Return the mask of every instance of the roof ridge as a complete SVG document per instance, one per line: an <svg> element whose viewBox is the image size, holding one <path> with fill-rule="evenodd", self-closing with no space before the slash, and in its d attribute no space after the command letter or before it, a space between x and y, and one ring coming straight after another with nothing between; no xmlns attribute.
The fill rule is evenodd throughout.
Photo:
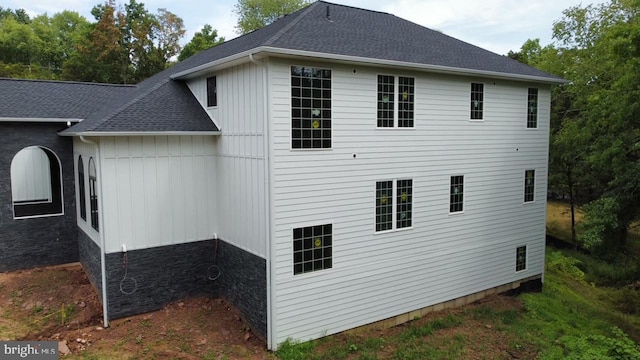
<svg viewBox="0 0 640 360"><path fill-rule="evenodd" d="M6 81L29 82L35 82L48 83L65 84L88 85L104 86L117 87L136 87L136 84L123 84L101 83L92 82L72 81L62 80L40 79L32 79L14 78L0 77L0 81Z"/></svg>
<svg viewBox="0 0 640 360"><path fill-rule="evenodd" d="M368 9L356 6L334 3L322 0L319 0L315 2L318 3L323 3L329 5L341 6L342 7L354 9L364 11L382 14L395 16L396 15L387 12L375 10Z"/></svg>
<svg viewBox="0 0 640 360"><path fill-rule="evenodd" d="M262 44L266 46L273 44L275 42L291 28L299 22L303 18L314 8L318 6L317 4L321 3L323 1L316 1L308 6L302 11L299 14L299 15L288 24L281 29L279 31L266 41Z"/></svg>

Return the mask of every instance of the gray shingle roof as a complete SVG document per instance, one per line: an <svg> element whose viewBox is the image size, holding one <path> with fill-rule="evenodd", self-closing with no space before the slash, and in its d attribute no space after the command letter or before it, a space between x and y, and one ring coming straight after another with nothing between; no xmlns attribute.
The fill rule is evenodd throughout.
<svg viewBox="0 0 640 360"><path fill-rule="evenodd" d="M312 52L331 55L394 61L410 64L443 67L454 71L503 74L508 77L532 77L557 83L561 79L510 59L421 26L393 15L325 2L318 1L292 14L285 16L268 26L201 52L140 83L132 92L115 100L102 110L91 115L84 121L62 132L64 134L74 134L86 132L175 131L206 131L205 111L193 101L193 96L185 85L178 85L179 81L170 79L175 75L212 62L255 49L265 48ZM330 18L326 17L328 6L330 11Z"/></svg>
<svg viewBox="0 0 640 360"><path fill-rule="evenodd" d="M0 118L48 118L71 119L85 119L121 95L128 93L135 88L131 86L72 82L14 79L0 78Z"/></svg>

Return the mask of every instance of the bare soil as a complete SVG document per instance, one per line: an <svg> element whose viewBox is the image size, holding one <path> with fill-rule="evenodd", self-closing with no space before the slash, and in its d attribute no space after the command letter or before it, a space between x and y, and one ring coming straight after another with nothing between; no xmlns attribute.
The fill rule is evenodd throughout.
<svg viewBox="0 0 640 360"><path fill-rule="evenodd" d="M72 265L26 270L0 274L0 340L51 340L58 341L66 359L276 359L276 355L267 351L263 340L256 337L235 308L222 299L192 298L172 303L157 311L112 321L107 329L102 327L102 307L97 294L80 266ZM512 314L519 317L523 310L521 302L516 298L501 296L493 296L461 308L434 313L406 324L385 330L372 330L365 333L343 333L322 340L315 351L319 358L332 357L332 352L378 340L381 345L375 352L375 359L398 358L397 351L403 346L400 340L409 327L418 327L436 319L443 319L452 316L463 320L461 324L439 330L419 340L421 344L437 351L436 358L485 359L534 359L538 352L519 342L517 338L506 331L498 314ZM346 353L339 358L358 359L363 358L356 353Z"/></svg>

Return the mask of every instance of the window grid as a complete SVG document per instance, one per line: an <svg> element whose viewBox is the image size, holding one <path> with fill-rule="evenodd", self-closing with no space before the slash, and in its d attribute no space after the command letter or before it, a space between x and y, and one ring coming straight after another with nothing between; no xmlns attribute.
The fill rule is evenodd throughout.
<svg viewBox="0 0 640 360"><path fill-rule="evenodd" d="M324 225L312 226L293 229L293 237L294 259L293 263L294 271L294 275L326 269L332 268L332 224L326 224Z"/></svg>
<svg viewBox="0 0 640 360"><path fill-rule="evenodd" d="M388 230L391 230L393 226L393 181L380 181L376 183L376 232Z"/></svg>
<svg viewBox="0 0 640 360"><path fill-rule="evenodd" d="M78 156L78 179L79 195L79 199L80 217L86 221L86 196L85 187L84 168L82 156Z"/></svg>
<svg viewBox="0 0 640 360"><path fill-rule="evenodd" d="M463 204L464 182L464 176L451 176L450 187L450 213L463 212Z"/></svg>
<svg viewBox="0 0 640 360"><path fill-rule="evenodd" d="M415 79L410 77L399 77L398 102L398 127L414 127L414 108L415 86Z"/></svg>
<svg viewBox="0 0 640 360"><path fill-rule="evenodd" d="M397 207L396 222L396 228L406 228L412 226L412 180L409 179L405 180L397 180L397 192L396 201Z"/></svg>
<svg viewBox="0 0 640 360"><path fill-rule="evenodd" d="M94 230L99 231L99 216L97 190L97 184L96 171L94 162L93 158L89 158L89 183L90 201L90 205L91 225Z"/></svg>
<svg viewBox="0 0 640 360"><path fill-rule="evenodd" d="M524 196L524 202L530 202L534 201L535 185L535 170L526 170L525 173Z"/></svg>
<svg viewBox="0 0 640 360"><path fill-rule="evenodd" d="M521 246L516 249L516 272L526 270L526 246Z"/></svg>
<svg viewBox="0 0 640 360"><path fill-rule="evenodd" d="M527 128L537 128L538 101L538 88L529 88L528 91L527 114Z"/></svg>
<svg viewBox="0 0 640 360"><path fill-rule="evenodd" d="M291 138L292 149L332 148L331 132L332 125L331 102L331 70L296 66L291 66L292 127Z"/></svg>
<svg viewBox="0 0 640 360"><path fill-rule="evenodd" d="M207 106L209 107L213 107L217 106L217 81L216 76L212 76L212 77L207 78Z"/></svg>
<svg viewBox="0 0 640 360"><path fill-rule="evenodd" d="M471 83L471 92L470 115L471 119L475 120L479 120L483 119L483 92L484 84L480 83Z"/></svg>
<svg viewBox="0 0 640 360"><path fill-rule="evenodd" d="M395 81L394 76L378 75L378 104L377 127L394 127L394 103Z"/></svg>

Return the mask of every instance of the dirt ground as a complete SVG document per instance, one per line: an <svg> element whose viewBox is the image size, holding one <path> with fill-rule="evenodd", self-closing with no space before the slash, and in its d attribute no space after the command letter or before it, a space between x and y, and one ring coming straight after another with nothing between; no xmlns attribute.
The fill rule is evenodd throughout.
<svg viewBox="0 0 640 360"><path fill-rule="evenodd" d="M265 343L252 334L247 324L242 321L237 310L221 299L197 298L188 299L170 304L158 311L112 321L107 329L102 328L102 307L97 294L79 265L32 269L0 274L0 340L58 340L64 359L126 359L133 358L156 359L264 359L275 358L265 350Z"/></svg>
<svg viewBox="0 0 640 360"><path fill-rule="evenodd" d="M107 329L102 328L102 309L97 293L78 264L26 270L0 274L0 340L58 340L63 359L277 359L276 355L266 350L264 341L255 336L234 307L220 299L192 298L172 303L157 311L113 321ZM322 341L317 349L320 358L338 349L349 349L358 344L388 339L386 345L380 347L374 358L395 358L399 347L406 346L395 342L408 327L415 327L433 320L454 316L464 319L463 323L448 329L443 329L421 340L421 344L437 350L448 349L449 353L440 353L436 358L448 358L448 354L456 358L471 359L535 359L536 352L515 343L517 339L500 327L491 314L504 312L516 314L522 312L522 304L516 297L492 296L465 307L430 314L416 321L389 329L339 334ZM354 359L364 358L355 354L347 354L339 358ZM482 315L489 310L489 316Z"/></svg>

